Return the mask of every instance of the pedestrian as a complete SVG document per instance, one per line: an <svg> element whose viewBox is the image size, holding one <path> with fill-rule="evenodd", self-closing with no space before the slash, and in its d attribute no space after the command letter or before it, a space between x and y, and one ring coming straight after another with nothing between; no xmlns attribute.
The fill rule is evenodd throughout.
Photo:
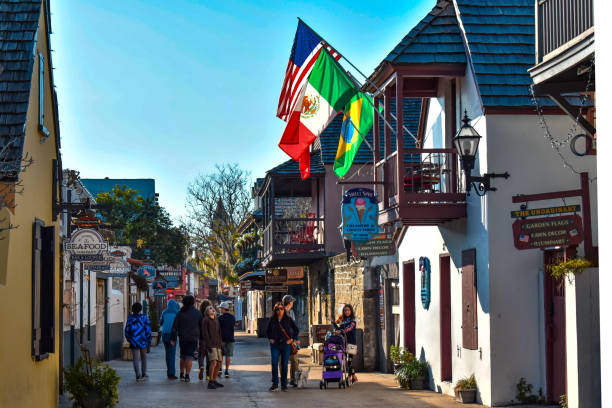
<svg viewBox="0 0 612 408"><path fill-rule="evenodd" d="M182 298L183 305L177 314L174 321L172 331L172 343L174 346L178 335L180 352L180 380L187 382L191 381L189 376L191 369L193 360L197 359L197 354L198 342L200 335L200 326L202 319L202 315L194 306L195 300L193 296L188 295Z"/></svg>
<svg viewBox="0 0 612 408"><path fill-rule="evenodd" d="M179 379L175 374L175 365L176 345L172 343L172 329L175 318L179 310L179 304L174 299L170 299L168 302L167 308L162 312L161 319L162 343L164 344L168 379L173 380Z"/></svg>
<svg viewBox="0 0 612 408"><path fill-rule="evenodd" d="M207 355L206 349L202 341L200 341L199 350L198 360L199 370L199 375L198 377L201 382L204 377L204 373L206 373L206 378L208 382L209 378L208 372L209 374L210 361ZM206 310L208 306L212 306L212 302L208 299L204 299L200 305L200 311L203 318L207 317L206 316ZM206 364L204 364L204 360L206 360Z"/></svg>
<svg viewBox="0 0 612 408"><path fill-rule="evenodd" d="M208 306L205 312L206 314L201 323L201 331L202 335L201 339L207 352L207 355L210 362L209 375L208 389L215 389L224 386L217 381L217 374L220 369L222 362L222 341L220 324L216 316L216 311L212 306Z"/></svg>
<svg viewBox="0 0 612 408"><path fill-rule="evenodd" d="M272 385L268 390L273 391L278 389L279 378L278 367L280 357L281 365L280 382L282 391L287 391L287 374L289 357L292 349L291 345L298 337L299 331L294 321L286 314L285 309L281 302L277 302L274 307L274 313L269 322L267 328L267 337L269 340L271 353Z"/></svg>
<svg viewBox="0 0 612 408"><path fill-rule="evenodd" d="M296 353L294 354L290 354L290 358L289 360L290 364L289 375L290 383L293 387L297 387L297 382L296 373L299 365L298 354ZM282 298L282 303L285 309L286 314L291 318L297 327L297 322L295 316L294 310L292 309L295 301L294 297L288 294ZM299 345L301 341L296 340L295 344Z"/></svg>
<svg viewBox="0 0 612 408"><path fill-rule="evenodd" d="M230 360L233 355L235 340L234 334L236 321L234 316L230 312L230 302L225 301L220 304L221 314L218 318L221 330L222 344L222 351L225 358L225 378L229 378L229 372Z"/></svg>
<svg viewBox="0 0 612 408"><path fill-rule="evenodd" d="M343 307L342 312L338 317L335 323L336 329L337 327L336 333L346 335L347 343L348 344L356 345L356 320L353 307L349 304L345 304ZM352 355L350 355L348 359L349 373L354 384L357 380L357 378L354 370L352 366Z"/></svg>
<svg viewBox="0 0 612 408"><path fill-rule="evenodd" d="M146 361L147 361L146 352L147 348L151 343L152 336L151 327L149 320L145 315L141 314L142 305L137 302L132 305L131 309L132 313L128 317L125 328L125 337L129 344L132 352L133 361L133 365L137 381L143 380L148 378L146 371L147 366ZM138 363L139 357L141 361L141 368Z"/></svg>

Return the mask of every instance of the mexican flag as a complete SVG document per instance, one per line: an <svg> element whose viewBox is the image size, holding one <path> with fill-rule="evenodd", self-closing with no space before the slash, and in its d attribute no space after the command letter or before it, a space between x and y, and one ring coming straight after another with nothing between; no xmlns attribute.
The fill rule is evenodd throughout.
<svg viewBox="0 0 612 408"><path fill-rule="evenodd" d="M308 81L303 88L300 95L294 111L291 114L278 146L293 159L300 162L300 171L303 180L310 176L310 146L314 141L329 124L338 113L357 92L353 84L328 51L322 48L310 74Z"/></svg>

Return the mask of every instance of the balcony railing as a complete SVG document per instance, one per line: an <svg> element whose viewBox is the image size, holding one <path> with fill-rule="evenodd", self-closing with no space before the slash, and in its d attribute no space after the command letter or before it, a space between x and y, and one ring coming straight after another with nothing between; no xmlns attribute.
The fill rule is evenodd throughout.
<svg viewBox="0 0 612 408"><path fill-rule="evenodd" d="M274 218L266 227L264 231L264 259L267 263L276 256L280 255L287 259L292 258L296 259L307 258L313 254L317 254L324 253L325 247L323 225L324 227L324 218L317 218L314 216L303 218Z"/></svg>
<svg viewBox="0 0 612 408"><path fill-rule="evenodd" d="M583 33L593 27L593 0L538 0L537 11L537 27L538 63L543 61L544 57L554 51L578 37Z"/></svg>

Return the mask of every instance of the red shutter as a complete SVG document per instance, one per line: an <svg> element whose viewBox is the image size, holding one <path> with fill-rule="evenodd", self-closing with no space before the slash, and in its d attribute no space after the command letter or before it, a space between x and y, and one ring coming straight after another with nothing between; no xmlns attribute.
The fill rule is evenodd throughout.
<svg viewBox="0 0 612 408"><path fill-rule="evenodd" d="M462 251L462 322L463 348L477 350L478 348L477 309L477 293L476 270L476 249L470 249Z"/></svg>

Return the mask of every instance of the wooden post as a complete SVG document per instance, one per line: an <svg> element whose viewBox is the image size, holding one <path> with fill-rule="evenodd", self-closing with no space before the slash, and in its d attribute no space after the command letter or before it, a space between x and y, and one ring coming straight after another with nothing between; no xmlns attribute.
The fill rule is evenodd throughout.
<svg viewBox="0 0 612 408"><path fill-rule="evenodd" d="M397 76L395 85L396 91L396 138L397 159L396 174L396 179L397 191L396 189L397 203L401 206L404 202L404 198L405 194L404 187L405 170L404 157L405 150L404 152L403 105L403 86L404 80L403 76L399 75Z"/></svg>

